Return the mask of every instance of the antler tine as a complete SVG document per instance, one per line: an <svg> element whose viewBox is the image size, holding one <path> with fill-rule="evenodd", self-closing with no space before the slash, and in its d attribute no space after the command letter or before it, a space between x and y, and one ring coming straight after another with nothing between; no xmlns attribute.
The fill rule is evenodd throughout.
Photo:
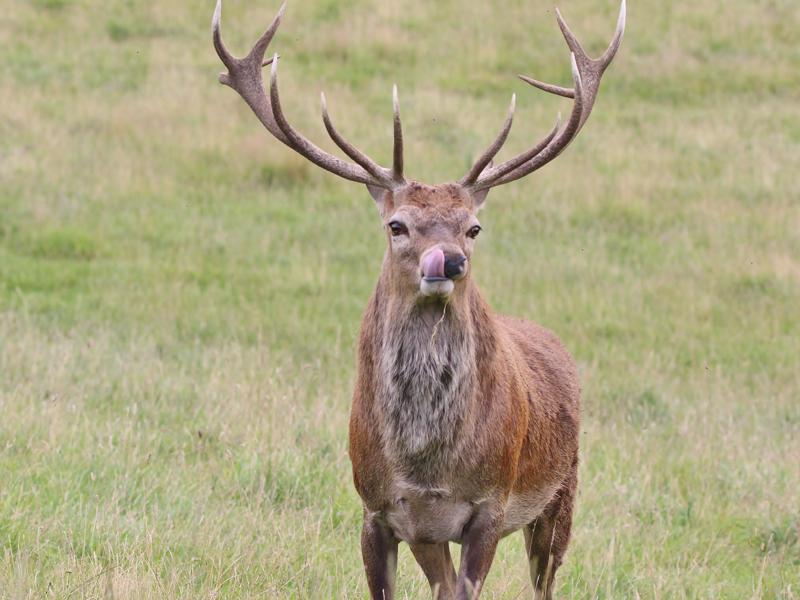
<svg viewBox="0 0 800 600"><path fill-rule="evenodd" d="M271 65L270 88L270 97L273 115L278 126L288 140L287 145L318 166L342 177L350 180L371 185L376 185L387 188L385 180L378 180L362 167L350 164L326 152L314 144L293 128L286 119L281 106L278 88L278 58L275 54Z"/></svg>
<svg viewBox="0 0 800 600"><path fill-rule="evenodd" d="M597 61L602 64L604 69L612 62L621 44L625 29L626 23L626 0L621 0L621 4L614 36L611 41L608 47Z"/></svg>
<svg viewBox="0 0 800 600"><path fill-rule="evenodd" d="M287 8L287 1L285 0L281 5L277 14L272 23L257 41L250 52L247 58L255 62L260 62L264 66L264 56L269 44L274 36Z"/></svg>
<svg viewBox="0 0 800 600"><path fill-rule="evenodd" d="M500 132L494 141L480 157L476 161L470 171L458 182L463 186L470 186L476 182L478 178L492 161L504 144L512 127L515 110L516 100L516 94L512 94L511 102L509 108L508 113Z"/></svg>
<svg viewBox="0 0 800 600"><path fill-rule="evenodd" d="M399 183L404 181L404 161L403 138L398 91L396 83L393 87L393 158L392 178Z"/></svg>
<svg viewBox="0 0 800 600"><path fill-rule="evenodd" d="M579 41L569 28L559 9L556 6L555 11L558 24L560 28L568 46L573 54L582 57L588 57Z"/></svg>
<svg viewBox="0 0 800 600"><path fill-rule="evenodd" d="M212 19L212 34L213 44L218 55L224 65L230 69L237 59L228 51L221 38L221 20L222 0L217 0ZM226 75L221 73L220 78L221 83L228 85L227 81L222 81L222 77Z"/></svg>
<svg viewBox="0 0 800 600"><path fill-rule="evenodd" d="M558 133L561 123L561 116L560 112L554 126L547 135L528 151L516 157L489 169L485 171L483 175L472 187L476 190L487 189L495 186L500 179L534 158L544 151ZM564 131L571 130L572 119L571 119ZM577 123L579 116L573 120Z"/></svg>
<svg viewBox="0 0 800 600"><path fill-rule="evenodd" d="M570 56L575 93L573 107L570 117L563 129L559 133L560 116L550 133L531 149L497 166L485 173L473 187L477 190L485 189L520 178L526 175L554 158L566 147L577 132L580 126L584 103L583 87L575 56L573 52Z"/></svg>
<svg viewBox="0 0 800 600"><path fill-rule="evenodd" d="M591 113L603 74L614 58L620 46L624 32L626 20L626 0L621 0L620 10L614 35L608 47L598 59L592 59L585 52L577 38L572 32L560 12L556 9L557 21L571 53L574 87L568 88L554 85L524 76L519 76L523 81L546 92L573 99L574 103L569 121L560 133L551 133L549 141L539 144L530 150L506 162L483 173L471 187L476 190L486 189L518 179L542 167L560 154L578 133Z"/></svg>
<svg viewBox="0 0 800 600"><path fill-rule="evenodd" d="M574 98L575 96L573 88L568 88L547 83L522 75L518 75L519 78L527 83L544 91L567 98Z"/></svg>
<svg viewBox="0 0 800 600"><path fill-rule="evenodd" d="M326 128L331 138L337 145L342 150L353 160L378 180L384 181L387 183L391 183L391 178L387 175L386 170L371 159L346 140L335 128L333 125L328 112L325 94L321 92L321 102L323 121Z"/></svg>

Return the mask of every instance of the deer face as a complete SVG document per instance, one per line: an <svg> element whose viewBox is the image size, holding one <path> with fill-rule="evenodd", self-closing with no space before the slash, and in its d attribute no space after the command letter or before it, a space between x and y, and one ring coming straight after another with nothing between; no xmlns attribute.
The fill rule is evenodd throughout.
<svg viewBox="0 0 800 600"><path fill-rule="evenodd" d="M475 241L481 229L476 214L476 204L472 197L459 185L428 186L413 183L392 194L387 194L378 201L388 240L387 262L384 268L388 269L397 288L422 297L448 298L469 276L471 258Z"/></svg>

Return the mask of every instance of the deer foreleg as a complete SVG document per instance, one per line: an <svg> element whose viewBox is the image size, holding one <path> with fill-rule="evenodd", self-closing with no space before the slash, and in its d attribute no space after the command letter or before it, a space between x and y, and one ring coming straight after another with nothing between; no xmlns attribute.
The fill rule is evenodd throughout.
<svg viewBox="0 0 800 600"><path fill-rule="evenodd" d="M387 525L374 516L365 511L361 539L362 555L368 581L371 598L375 600L394 600L394 587L397 563L398 541Z"/></svg>
<svg viewBox="0 0 800 600"><path fill-rule="evenodd" d="M456 596L457 600L476 600L479 596L494 556L501 534L502 517L496 507L485 505L480 508L470 522L465 531L462 540L463 547L458 579Z"/></svg>

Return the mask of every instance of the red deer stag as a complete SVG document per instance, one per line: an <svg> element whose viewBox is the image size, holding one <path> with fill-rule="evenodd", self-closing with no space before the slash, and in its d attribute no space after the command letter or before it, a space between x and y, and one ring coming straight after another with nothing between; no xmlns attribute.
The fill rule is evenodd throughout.
<svg viewBox="0 0 800 600"><path fill-rule="evenodd" d="M471 257L480 228L477 216L489 189L524 177L556 158L578 134L592 110L603 74L619 49L625 25L625 0L621 4L617 28L610 45L598 60L588 56L557 10L556 15L571 55L573 87L561 87L521 76L527 84L573 100L570 117L526 151L498 165L491 164L509 134L514 112L514 98L499 135L459 182L430 186L404 178L402 130L396 88L394 92L394 151L392 168L384 168L352 145L334 128L322 95L322 118L332 140L353 162L344 161L313 144L285 119L278 88L278 55L264 61L265 53L280 23L286 4L246 57L236 59L223 44L220 31L221 0L216 7L212 25L214 46L227 71L219 80L237 91L272 135L316 165L343 178L366 185L379 211L388 239L381 274L362 321L358 354L358 372L351 413L349 447L355 486L363 501L362 553L372 599L393 599L398 542L407 542L439 599L478 598L500 538L522 528L536 598L551 598L555 573L561 563L570 537L572 505L576 494L579 434L579 382L573 360L554 334L535 323L494 314L482 297L470 274ZM448 542L463 544L459 572L453 569ZM269 95L263 87L262 67L271 64Z"/></svg>

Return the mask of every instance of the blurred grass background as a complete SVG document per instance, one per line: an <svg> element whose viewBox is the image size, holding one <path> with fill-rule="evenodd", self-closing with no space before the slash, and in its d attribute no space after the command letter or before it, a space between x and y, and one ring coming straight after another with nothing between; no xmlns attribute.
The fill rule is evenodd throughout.
<svg viewBox="0 0 800 600"><path fill-rule="evenodd" d="M385 240L367 191L318 171L269 137L236 94L215 81L221 67L209 40L213 1L4 0L0 26L0 598L365 598L359 548L360 506L350 480L346 432L358 322L379 270ZM561 158L526 180L491 192L474 273L495 309L534 319L557 331L580 363L585 407L580 493L571 549L557 581L561 598L798 598L800 593L800 198L797 175L800 162L800 5L794 0L632 1L626 37L585 131ZM391 83L400 84L410 177L430 182L456 179L495 135L512 92L518 92L518 113L507 154L539 138L569 104L521 84L517 72L563 84L569 81L568 55L548 1L317 0L293 3L272 48L282 54L282 92L291 121L330 150L318 113L318 93L326 90L335 123L366 152L386 164L391 150ZM616 1L564 0L559 7L592 54L600 52L614 30ZM484 594L488 599L530 597L522 540L517 533L502 542ZM275 14L279 2L226 0L223 29L229 48L242 55ZM425 581L405 548L398 568L400 598L427 597Z"/></svg>

